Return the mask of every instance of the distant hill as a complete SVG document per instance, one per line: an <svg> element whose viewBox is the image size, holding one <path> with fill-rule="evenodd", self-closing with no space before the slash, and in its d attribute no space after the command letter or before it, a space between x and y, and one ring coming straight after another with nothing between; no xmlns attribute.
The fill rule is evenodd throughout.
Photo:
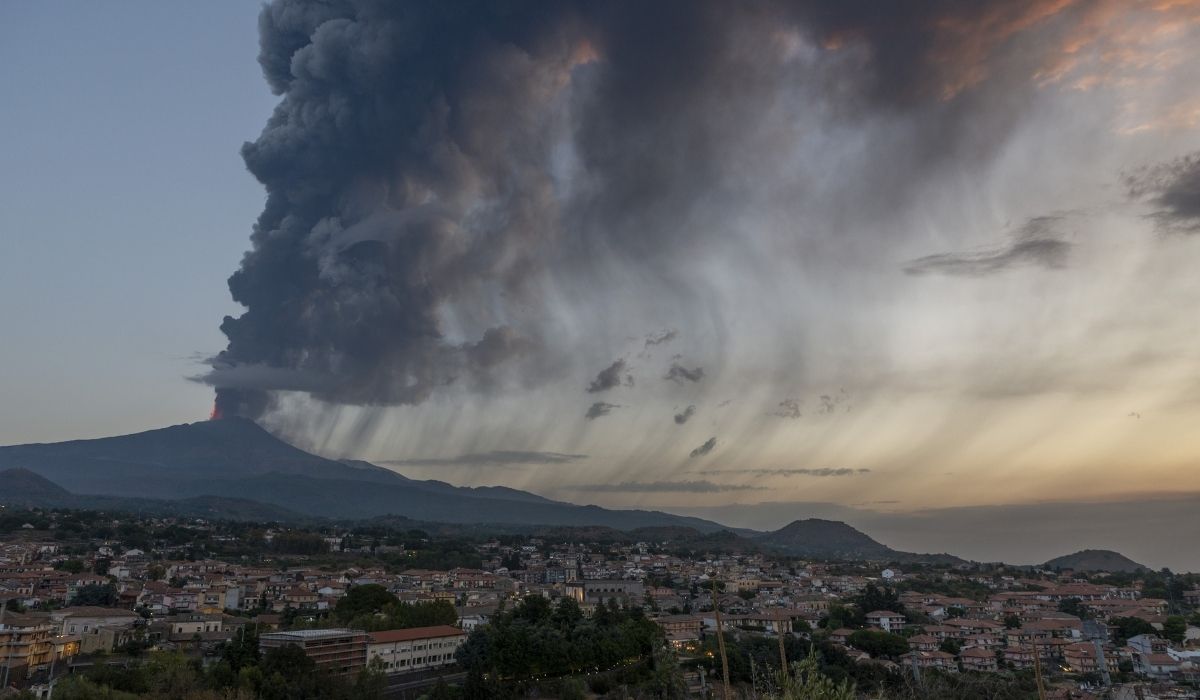
<svg viewBox="0 0 1200 700"><path fill-rule="evenodd" d="M1136 562L1115 551L1087 549L1071 554L1051 559L1044 564L1042 568L1051 569L1067 569L1075 571L1092 571L1132 573L1149 568Z"/></svg>
<svg viewBox="0 0 1200 700"><path fill-rule="evenodd" d="M135 513L164 516L170 515L213 519L292 522L307 520L307 516L279 507L240 498L205 496L176 500L167 500L101 495L73 494L50 481L28 470L15 468L0 471L0 505L51 508L66 508Z"/></svg>
<svg viewBox="0 0 1200 700"><path fill-rule="evenodd" d="M761 535L757 540L767 548L777 549L796 556L848 559L883 560L893 556L893 550L843 522L813 518L795 521L778 530Z"/></svg>
<svg viewBox="0 0 1200 700"><path fill-rule="evenodd" d="M946 554L917 554L893 550L844 522L813 518L795 521L778 530L759 535L753 540L766 548L773 549L793 556L814 558L877 561L891 561L953 565L967 563L962 559Z"/></svg>
<svg viewBox="0 0 1200 700"><path fill-rule="evenodd" d="M439 481L414 480L368 462L354 460L338 461L317 456L283 442L249 419L231 418L168 427L134 434L100 439L0 447L0 470L19 469L14 481L24 472L45 478L79 498L86 496L124 499L125 509L154 510L160 507L150 501L191 502L202 496L233 511L254 512L249 502L301 517L322 517L354 520L397 514L417 521L452 523L494 523L573 526L606 526L624 530L655 526L685 526L706 533L724 529L716 522L655 511L617 510L560 502L508 487L458 487ZM233 498L246 507L232 508Z"/></svg>
<svg viewBox="0 0 1200 700"><path fill-rule="evenodd" d="M0 472L0 498L4 499L6 504L39 505L44 501L71 496L69 492L45 478L31 471L21 468L11 468Z"/></svg>

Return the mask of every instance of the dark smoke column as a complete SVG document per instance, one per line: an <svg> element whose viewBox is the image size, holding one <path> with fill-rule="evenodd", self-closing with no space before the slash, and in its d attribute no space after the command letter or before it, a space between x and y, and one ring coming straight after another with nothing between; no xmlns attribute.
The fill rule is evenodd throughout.
<svg viewBox="0 0 1200 700"><path fill-rule="evenodd" d="M260 137L241 149L247 168L267 189L267 201L252 233L252 247L228 282L232 295L247 311L221 323L229 346L212 359L205 380L216 388L215 416L258 416L269 409L275 391L301 391L330 402L369 405L419 403L441 385L479 378L510 359L533 352L538 344L504 318L472 317L473 325L449 340L439 320L438 307L520 292L521 281L540 265L537 252L552 232L557 213L546 166L550 159L545 103L562 91L578 58L579 39L563 11L533 2L496 10L492 4L280 0L265 7L260 18L261 64L268 84L282 98Z"/></svg>
<svg viewBox="0 0 1200 700"><path fill-rule="evenodd" d="M725 239L724 211L740 222L742 202L754 200L755 188L730 165L773 155L777 149L753 127L780 104L781 85L821 91L834 112L870 116L875 105L903 111L981 68L945 56L978 56L969 27L990 27L1000 7L1021 18L1024 4L993 0L969 3L861 3L817 0L676 0L589 2L578 0L275 0L260 14L260 64L280 102L259 138L241 150L248 169L265 187L268 199L252 233L252 246L228 286L246 312L220 326L229 341L204 379L217 389L217 414L258 417L281 391L304 392L327 402L366 405L416 404L447 383L490 387L502 372L536 382L554 336L532 281L548 268L566 278L598 269L598 261L646 268L639 275L672 269L679 250ZM806 79L808 65L842 66L836 90ZM790 35L806 37L811 57L793 65ZM852 64L823 48L850 43ZM942 123L930 143L945 151Z"/></svg>

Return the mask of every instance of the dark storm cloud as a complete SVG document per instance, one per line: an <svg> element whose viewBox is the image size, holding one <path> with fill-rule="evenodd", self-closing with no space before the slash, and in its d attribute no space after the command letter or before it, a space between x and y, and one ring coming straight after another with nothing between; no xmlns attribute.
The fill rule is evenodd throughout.
<svg viewBox="0 0 1200 700"><path fill-rule="evenodd" d="M672 329L666 330L656 334L651 334L646 337L644 343L644 347L649 347L669 343L677 337L677 331Z"/></svg>
<svg viewBox="0 0 1200 700"><path fill-rule="evenodd" d="M685 424L695 413L696 409L695 405L689 405L682 411L674 415L674 420L676 424L681 425Z"/></svg>
<svg viewBox="0 0 1200 700"><path fill-rule="evenodd" d="M710 475L715 474L744 474L760 476L801 476L834 477L849 476L870 473L871 469L861 468L856 469L850 468L782 468L778 469L760 468L749 468L747 469L725 469L701 470L693 473Z"/></svg>
<svg viewBox="0 0 1200 700"><path fill-rule="evenodd" d="M588 420L592 420L609 414L613 409L620 408L620 405L603 402L595 402L590 406L585 415Z"/></svg>
<svg viewBox="0 0 1200 700"><path fill-rule="evenodd" d="M794 6L827 48L842 50L860 43L869 49L870 55L865 93L874 100L903 105L930 98L948 99L977 86L1002 71L1019 69L1032 75L1059 50L1053 41L1031 46L1013 41L1019 34L1066 14L1083 15L1086 3L1057 0L983 0L975 3L950 0L880 3L869 0L849 0L845 2L801 2Z"/></svg>
<svg viewBox="0 0 1200 700"><path fill-rule="evenodd" d="M982 277L1021 267L1040 267L1048 269L1061 269L1065 267L1072 245L1057 233L1057 226L1063 217L1057 216L1044 216L1030 219L1019 231L1012 242L1002 247L972 252L948 253L930 255L908 262L903 270L909 275L939 274L953 276Z"/></svg>
<svg viewBox="0 0 1200 700"><path fill-rule="evenodd" d="M587 393L596 393L606 391L621 385L624 378L632 385L632 378L627 375L623 378L622 376L626 369L626 362L622 359L618 359L609 366L599 372L595 379L591 382L587 388Z"/></svg>
<svg viewBox="0 0 1200 700"><path fill-rule="evenodd" d="M587 459L589 455L538 451L490 451L492 452L465 454L450 458L434 458L395 460L387 460L379 463L394 466L479 466L546 465L558 465L575 463Z"/></svg>
<svg viewBox="0 0 1200 700"><path fill-rule="evenodd" d="M700 382L704 377L704 372L703 367L688 368L683 366L678 363L673 363L664 377L665 380L673 381L681 383L685 380L691 382Z"/></svg>
<svg viewBox="0 0 1200 700"><path fill-rule="evenodd" d="M486 369L499 365L509 359L524 354L532 349L533 344L510 327L502 326L487 329L480 341L461 346L468 360L472 365Z"/></svg>
<svg viewBox="0 0 1200 700"><path fill-rule="evenodd" d="M1169 162L1137 170L1125 175L1122 180L1133 198L1146 201L1156 209L1149 215L1163 231L1200 234L1200 151Z"/></svg>
<svg viewBox="0 0 1200 700"><path fill-rule="evenodd" d="M712 437L704 443L690 452L689 457L694 458L700 457L711 453L717 445L717 437Z"/></svg>
<svg viewBox="0 0 1200 700"><path fill-rule="evenodd" d="M907 110L922 94L940 98L994 68L1013 28L1037 19L1037 2L929 2L913 6L771 0L744 4L705 0L640 3L531 2L526 3L275 0L260 13L260 63L271 89L282 97L260 136L241 150L247 168L266 188L266 204L253 229L252 247L228 282L233 299L246 309L220 325L228 341L203 379L217 388L219 409L255 417L269 408L273 391L300 391L331 403L366 405L417 404L450 383L485 388L507 373L543 382L543 359L565 355L539 332L535 275L546 268L586 270L601 249L632 265L667 258L716 226L696 204L742 198L750 186L731 176L730 157L747 153L753 125L787 81L807 80L834 112L865 113L882 101ZM993 139L1021 103L1009 100L955 105L934 100L922 106L923 158L953 152L954 123ZM788 35L823 43L822 65L853 65L836 76L814 77L786 62ZM565 193L552 174L566 136L588 185ZM997 259L1053 256L1045 242L1025 244ZM481 300L530 308L524 319ZM460 326L448 327L443 310L461 305Z"/></svg>
<svg viewBox="0 0 1200 700"><path fill-rule="evenodd" d="M736 491L752 491L765 490L764 486L719 484L704 480L685 480L683 481L625 482L611 484L603 483L582 485L574 488L581 491L622 493L661 493L668 492L691 493L716 493Z"/></svg>

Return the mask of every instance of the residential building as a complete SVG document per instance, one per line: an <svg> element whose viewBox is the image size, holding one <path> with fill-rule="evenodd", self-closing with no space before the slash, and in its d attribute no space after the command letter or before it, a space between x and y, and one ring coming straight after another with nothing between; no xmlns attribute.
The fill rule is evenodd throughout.
<svg viewBox="0 0 1200 700"><path fill-rule="evenodd" d="M906 619L903 615L895 612L883 610L878 610L867 613L865 617L869 625L876 627L886 632L897 632L905 626Z"/></svg>
<svg viewBox="0 0 1200 700"><path fill-rule="evenodd" d="M316 629L276 632L260 635L259 646L264 653L271 649L289 645L299 646L315 663L318 669L345 676L355 674L366 665L368 634L358 630L340 629Z"/></svg>
<svg viewBox="0 0 1200 700"><path fill-rule="evenodd" d="M959 652L958 659L961 664L964 671L991 672L996 672L998 667L995 651L980 647L970 647L964 649Z"/></svg>
<svg viewBox="0 0 1200 700"><path fill-rule="evenodd" d="M455 664L455 652L467 639L467 632L454 626L443 625L437 626L385 631L370 633L367 645L367 663L378 658L383 665L384 671L389 674L407 673L446 667Z"/></svg>

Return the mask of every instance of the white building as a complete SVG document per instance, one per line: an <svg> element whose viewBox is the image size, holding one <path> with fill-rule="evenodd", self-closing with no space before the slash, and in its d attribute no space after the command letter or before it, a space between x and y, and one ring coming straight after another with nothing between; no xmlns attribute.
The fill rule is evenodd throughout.
<svg viewBox="0 0 1200 700"><path fill-rule="evenodd" d="M865 617L869 625L876 627L886 632L897 632L905 626L906 618L902 615L895 612L883 610L868 612Z"/></svg>
<svg viewBox="0 0 1200 700"><path fill-rule="evenodd" d="M376 658L380 659L386 674L396 674L440 668L455 663L455 651L467 640L467 632L456 627L443 625L437 626L375 632L369 634L367 657L368 665Z"/></svg>

